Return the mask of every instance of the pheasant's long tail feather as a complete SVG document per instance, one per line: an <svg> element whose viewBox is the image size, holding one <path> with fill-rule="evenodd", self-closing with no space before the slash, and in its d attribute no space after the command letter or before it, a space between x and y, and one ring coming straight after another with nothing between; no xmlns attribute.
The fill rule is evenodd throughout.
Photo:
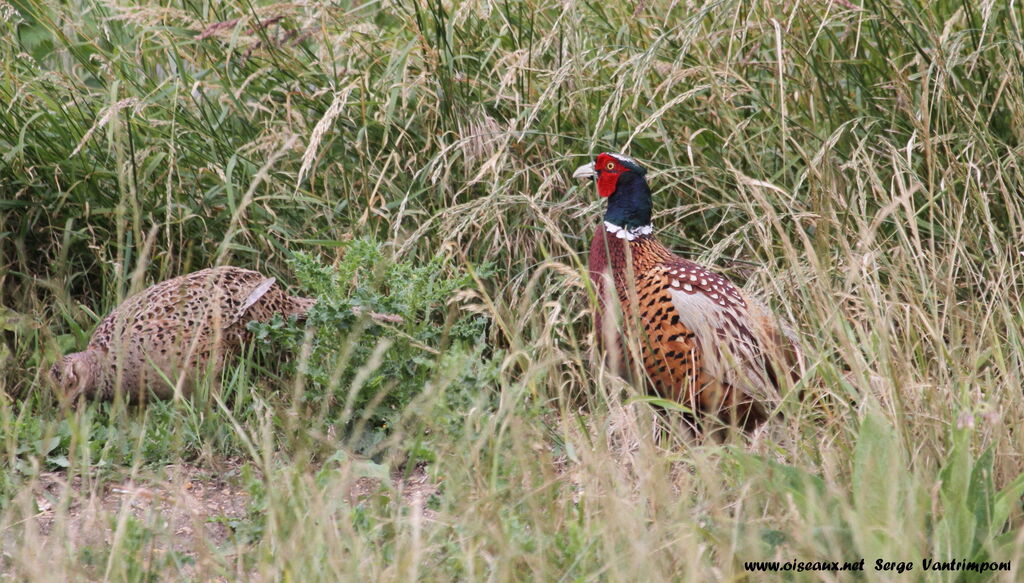
<svg viewBox="0 0 1024 583"><path fill-rule="evenodd" d="M309 311L317 302L317 298L310 298L295 296L291 296L291 301L286 315L293 315L300 319L305 319Z"/></svg>

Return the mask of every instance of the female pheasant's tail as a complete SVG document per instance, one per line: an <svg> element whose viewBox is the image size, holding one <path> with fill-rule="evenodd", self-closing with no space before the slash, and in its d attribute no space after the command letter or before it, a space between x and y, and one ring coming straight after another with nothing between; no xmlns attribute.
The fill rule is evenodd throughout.
<svg viewBox="0 0 1024 583"><path fill-rule="evenodd" d="M290 296L288 308L284 313L285 316L295 316L300 320L304 320L308 312L317 302L317 298L308 298L296 296ZM372 312L368 312L369 317L379 323L400 324L404 322L404 318L398 315ZM365 312L361 306L352 306L352 312L357 316L362 316Z"/></svg>
<svg viewBox="0 0 1024 583"><path fill-rule="evenodd" d="M297 296L291 296L290 298L289 307L285 315L290 316L294 315L301 320L305 319L309 311L317 302L317 298L309 298Z"/></svg>

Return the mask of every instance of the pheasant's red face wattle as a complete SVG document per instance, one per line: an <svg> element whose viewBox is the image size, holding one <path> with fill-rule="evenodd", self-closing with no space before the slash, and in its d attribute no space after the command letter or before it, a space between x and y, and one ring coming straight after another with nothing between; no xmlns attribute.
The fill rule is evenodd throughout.
<svg viewBox="0 0 1024 583"><path fill-rule="evenodd" d="M612 171L603 171L598 174L597 181L597 188L599 196L607 198L615 192L620 174Z"/></svg>
<svg viewBox="0 0 1024 583"><path fill-rule="evenodd" d="M620 175L628 169L612 156L606 153L602 153L597 158L594 165L597 172L597 188L599 196L607 198L615 192Z"/></svg>

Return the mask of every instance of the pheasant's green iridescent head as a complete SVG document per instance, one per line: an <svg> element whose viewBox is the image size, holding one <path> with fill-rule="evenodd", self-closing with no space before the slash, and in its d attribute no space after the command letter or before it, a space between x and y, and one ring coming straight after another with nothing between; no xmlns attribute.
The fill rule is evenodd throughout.
<svg viewBox="0 0 1024 583"><path fill-rule="evenodd" d="M600 153L594 161L578 168L572 175L576 178L593 178L599 195L608 199L608 205L605 217L605 223L631 232L650 227L652 207L651 192L645 177L647 171L635 160L622 154Z"/></svg>

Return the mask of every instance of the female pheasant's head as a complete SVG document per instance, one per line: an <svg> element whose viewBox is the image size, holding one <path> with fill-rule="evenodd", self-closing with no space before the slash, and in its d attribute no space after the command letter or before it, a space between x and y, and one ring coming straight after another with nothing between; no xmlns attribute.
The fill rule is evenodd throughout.
<svg viewBox="0 0 1024 583"><path fill-rule="evenodd" d="M594 178L599 195L608 198L608 204L605 216L605 228L618 237L632 240L639 236L650 234L652 230L651 220L652 206L651 192L645 178L646 170L633 159L621 154L600 153L594 161L577 168L573 175L574 178Z"/></svg>
<svg viewBox="0 0 1024 583"><path fill-rule="evenodd" d="M101 363L93 350L66 355L50 369L49 380L60 398L74 401L81 394L88 394L95 390L99 383Z"/></svg>

